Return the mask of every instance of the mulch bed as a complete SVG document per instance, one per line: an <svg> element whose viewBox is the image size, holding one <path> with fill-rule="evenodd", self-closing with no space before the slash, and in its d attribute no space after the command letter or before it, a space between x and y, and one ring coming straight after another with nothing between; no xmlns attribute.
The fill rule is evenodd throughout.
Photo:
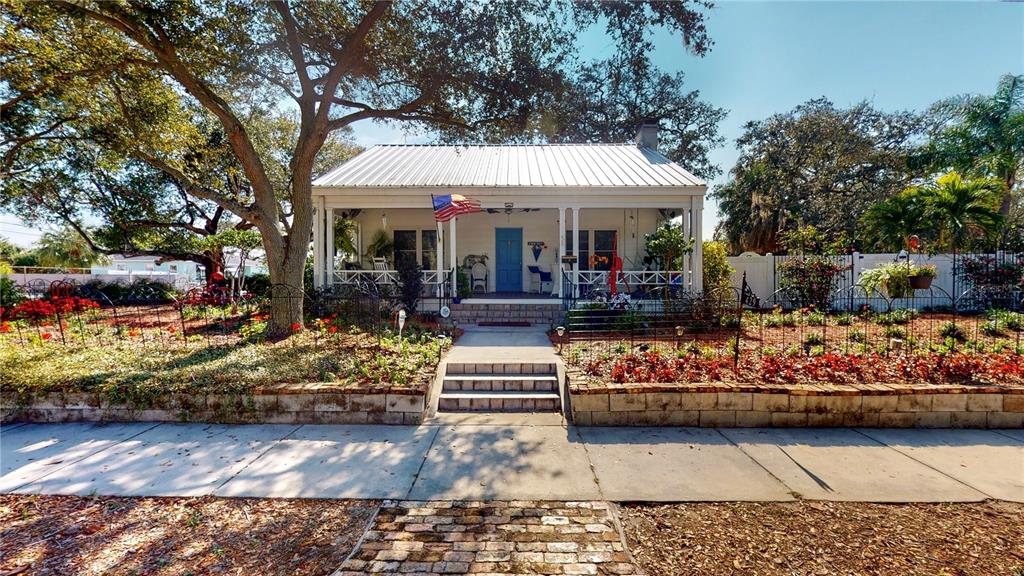
<svg viewBox="0 0 1024 576"><path fill-rule="evenodd" d="M0 495L0 575L145 575L178 576L207 574L276 575L328 575L338 568L357 542L378 503L371 501L262 499L79 497L13 495Z"/></svg>
<svg viewBox="0 0 1024 576"><path fill-rule="evenodd" d="M993 501L976 504L911 504L893 505L809 502L760 504L754 503L647 505L631 505L620 508L627 541L639 565L651 576L718 575L812 575L987 576L1024 574L1024 505Z"/></svg>

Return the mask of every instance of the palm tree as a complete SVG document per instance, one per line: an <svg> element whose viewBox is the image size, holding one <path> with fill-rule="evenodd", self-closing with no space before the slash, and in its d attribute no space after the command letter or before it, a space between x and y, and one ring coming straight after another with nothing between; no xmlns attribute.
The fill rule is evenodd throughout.
<svg viewBox="0 0 1024 576"><path fill-rule="evenodd" d="M927 226L927 212L924 200L916 190L908 189L869 208L862 218L862 222L866 229L867 239L870 245L879 249L896 252L903 250L910 250L910 237L923 231Z"/></svg>
<svg viewBox="0 0 1024 576"><path fill-rule="evenodd" d="M957 278L958 274L957 251L969 236L979 234L989 237L998 232L1003 220L997 208L1003 184L996 179L986 178L967 180L954 170L938 178L934 183L919 187L915 190L925 199L927 212L938 229L940 243L948 243L953 253L953 308L955 314L957 305Z"/></svg>
<svg viewBox="0 0 1024 576"><path fill-rule="evenodd" d="M991 96L971 95L946 100L936 105L935 112L955 122L938 133L928 148L933 163L940 169L952 168L966 174L971 173L996 179L1003 185L999 198L999 213L1005 217L1010 213L1014 193L1024 171L1024 75L1005 75L1000 80L995 93Z"/></svg>
<svg viewBox="0 0 1024 576"><path fill-rule="evenodd" d="M999 231L1003 220L998 209L1002 183L992 178L965 179L958 173L954 171L941 176L933 183L913 189L924 199L927 213L938 227L940 242L948 245L955 253L970 236L982 236L989 238Z"/></svg>
<svg viewBox="0 0 1024 576"><path fill-rule="evenodd" d="M106 261L107 257L94 251L78 232L70 228L63 228L56 231L46 232L38 241L36 250L39 266L61 268L87 268Z"/></svg>

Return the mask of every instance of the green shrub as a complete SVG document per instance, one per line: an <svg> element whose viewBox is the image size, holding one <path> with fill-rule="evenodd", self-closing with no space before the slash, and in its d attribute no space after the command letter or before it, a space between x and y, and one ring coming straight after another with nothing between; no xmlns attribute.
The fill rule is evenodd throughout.
<svg viewBox="0 0 1024 576"><path fill-rule="evenodd" d="M954 321L947 321L940 326L939 333L942 337L948 339L963 340L967 337L965 333Z"/></svg>
<svg viewBox="0 0 1024 576"><path fill-rule="evenodd" d="M806 325L819 326L826 324L826 318L825 314L821 312L816 311L808 313L805 318Z"/></svg>
<svg viewBox="0 0 1024 576"><path fill-rule="evenodd" d="M410 259L399 259L398 266L398 279L400 290L400 300L408 314L415 314L423 291L423 285L422 269L418 263Z"/></svg>
<svg viewBox="0 0 1024 576"><path fill-rule="evenodd" d="M25 295L20 288L16 285L12 279L4 277L0 277L0 307L6 308L10 308L25 300Z"/></svg>
<svg viewBox="0 0 1024 576"><path fill-rule="evenodd" d="M1017 332L1024 329L1024 314L1007 310L997 309L992 309L987 312L988 320L997 322L1003 327L1009 330Z"/></svg>
<svg viewBox="0 0 1024 576"><path fill-rule="evenodd" d="M815 332L807 335L804 340L804 345L809 347L810 346L816 346L823 345L825 342L824 336L822 334Z"/></svg>
<svg viewBox="0 0 1024 576"><path fill-rule="evenodd" d="M703 265L702 263L704 288L705 293L717 292L724 293L731 289L731 275L733 271L727 262L725 246L720 242L706 241L703 245Z"/></svg>
<svg viewBox="0 0 1024 576"><path fill-rule="evenodd" d="M853 342L866 342L867 338L865 332L861 330L851 330L848 336L848 339Z"/></svg>
<svg viewBox="0 0 1024 576"><path fill-rule="evenodd" d="M983 323L981 327L981 332L988 336L999 336L1003 334L1003 325L1001 321L997 319L990 319Z"/></svg>
<svg viewBox="0 0 1024 576"><path fill-rule="evenodd" d="M885 336L888 338L903 339L906 337L906 333L903 329L892 326L887 326L884 331Z"/></svg>
<svg viewBox="0 0 1024 576"><path fill-rule="evenodd" d="M853 324L855 318L853 314L845 313L836 317L836 324L839 326L849 326Z"/></svg>

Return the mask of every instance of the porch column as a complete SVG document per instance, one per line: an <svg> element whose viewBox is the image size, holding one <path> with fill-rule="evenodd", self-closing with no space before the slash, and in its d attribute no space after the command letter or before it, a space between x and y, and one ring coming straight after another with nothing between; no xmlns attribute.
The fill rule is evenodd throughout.
<svg viewBox="0 0 1024 576"><path fill-rule="evenodd" d="M573 274L572 278L574 285L574 297L578 296L579 266L580 265L579 258L580 249L579 237L580 207L572 207L573 217L573 255L577 257L573 265Z"/></svg>
<svg viewBox="0 0 1024 576"><path fill-rule="evenodd" d="M443 237L443 224L439 220L436 224L437 231L436 246L436 267L438 276L437 277L437 288L436 292L438 299L442 296L444 276L444 260Z"/></svg>
<svg viewBox="0 0 1024 576"><path fill-rule="evenodd" d="M558 240L558 255L556 264L557 270L558 294L559 298L563 298L563 280L562 257L566 255L565 236L565 207L558 207L558 221L559 225Z"/></svg>
<svg viewBox="0 0 1024 576"><path fill-rule="evenodd" d="M693 255L694 264L693 283L693 291L698 292L703 292L703 269L702 226L703 197L694 199L693 203L695 207L693 216L695 244Z"/></svg>
<svg viewBox="0 0 1024 576"><path fill-rule="evenodd" d="M324 283L323 279L324 273L324 221L325 203L323 195L315 197L314 212L313 249L313 256L314 260L313 267L314 285L317 289L323 287Z"/></svg>
<svg viewBox="0 0 1024 576"><path fill-rule="evenodd" d="M335 243L335 212L333 208L330 208L325 211L326 221L326 280L325 284L328 288L334 284L336 252Z"/></svg>
<svg viewBox="0 0 1024 576"><path fill-rule="evenodd" d="M449 229L450 239L450 255L452 274L451 282L452 292L452 296L458 296L458 277L457 273L458 269L456 241L457 229L457 217L453 217L450 221Z"/></svg>
<svg viewBox="0 0 1024 576"><path fill-rule="evenodd" d="M683 275L681 286L685 290L690 290L691 274L691 264L690 259L692 252L689 254L684 254L681 259L681 271ZM682 208L681 226L684 238L692 238L692 233L691 212L689 208L689 203Z"/></svg>

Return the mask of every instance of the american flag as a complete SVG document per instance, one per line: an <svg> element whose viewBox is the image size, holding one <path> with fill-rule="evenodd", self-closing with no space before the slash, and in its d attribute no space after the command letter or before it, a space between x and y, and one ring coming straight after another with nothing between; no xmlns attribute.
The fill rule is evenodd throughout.
<svg viewBox="0 0 1024 576"><path fill-rule="evenodd" d="M462 195L456 194L450 194L441 196L432 196L432 202L435 215L435 219L439 222L447 222L457 215L473 213L481 211L481 204L477 201L468 199Z"/></svg>

